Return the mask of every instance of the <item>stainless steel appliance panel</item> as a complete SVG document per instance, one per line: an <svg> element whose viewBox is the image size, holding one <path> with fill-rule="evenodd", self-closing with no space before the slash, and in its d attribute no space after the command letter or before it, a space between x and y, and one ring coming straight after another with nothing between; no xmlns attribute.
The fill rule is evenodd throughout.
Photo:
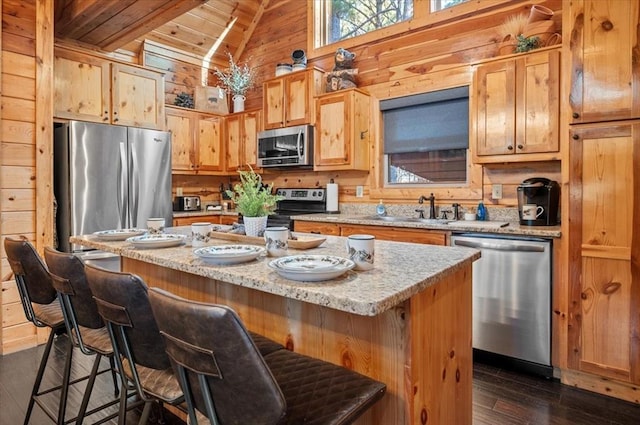
<svg viewBox="0 0 640 425"><path fill-rule="evenodd" d="M146 227L146 220L150 217L161 217L165 218L166 225L170 227L172 220L171 175L171 142L170 133L146 129L128 127L129 151L129 168L130 172L129 181L129 219L130 227Z"/></svg>
<svg viewBox="0 0 640 425"><path fill-rule="evenodd" d="M464 246L481 250L481 258L473 263L473 347L489 352L544 365L551 365L551 241L538 239L522 239L490 237L483 235L452 235L451 245Z"/></svg>
<svg viewBox="0 0 640 425"><path fill-rule="evenodd" d="M55 128L54 153L54 191L58 205L56 221L59 247L63 251L74 252L88 249L81 246L70 246L68 239L71 235L92 233L96 231L132 227L144 227L148 217L161 216L171 224L172 216L171 187L171 146L170 133L139 129L129 129L125 127L75 121L70 122Z"/></svg>
<svg viewBox="0 0 640 425"><path fill-rule="evenodd" d="M257 147L258 153L258 166L263 167L313 166L313 126L307 125L268 130L258 133Z"/></svg>

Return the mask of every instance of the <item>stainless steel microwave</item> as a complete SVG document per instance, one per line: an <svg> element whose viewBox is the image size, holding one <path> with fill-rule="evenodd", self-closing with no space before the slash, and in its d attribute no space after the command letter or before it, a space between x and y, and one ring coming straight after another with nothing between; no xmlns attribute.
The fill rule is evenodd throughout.
<svg viewBox="0 0 640 425"><path fill-rule="evenodd" d="M268 130L258 133L258 165L264 168L271 167L313 166L313 153L314 127L310 125L299 126Z"/></svg>

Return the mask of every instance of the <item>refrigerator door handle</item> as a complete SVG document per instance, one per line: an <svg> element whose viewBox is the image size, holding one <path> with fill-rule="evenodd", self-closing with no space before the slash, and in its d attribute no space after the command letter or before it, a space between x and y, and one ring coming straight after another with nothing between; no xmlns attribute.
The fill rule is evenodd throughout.
<svg viewBox="0 0 640 425"><path fill-rule="evenodd" d="M132 165L130 169L130 207L130 223L133 224L138 216L139 201L140 191L140 171L139 164L138 153L135 149L131 149L131 157ZM136 226L140 226L140 223L136 223ZM128 142L132 144L132 141Z"/></svg>
<svg viewBox="0 0 640 425"><path fill-rule="evenodd" d="M117 198L118 205L117 206L120 219L123 227L128 227L127 215L127 211L125 207L127 204L127 178L126 174L127 164L127 160L126 143L119 143L120 159L118 163L117 178L117 186L119 192Z"/></svg>

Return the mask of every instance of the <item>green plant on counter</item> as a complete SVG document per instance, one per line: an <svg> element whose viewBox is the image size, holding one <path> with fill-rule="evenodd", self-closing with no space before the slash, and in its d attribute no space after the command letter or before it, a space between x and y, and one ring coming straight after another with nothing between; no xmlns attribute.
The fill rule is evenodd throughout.
<svg viewBox="0 0 640 425"><path fill-rule="evenodd" d="M262 177L258 174L249 166L249 171L239 170L240 183L235 184L232 190L227 190L226 193L234 203L237 211L245 217L260 217L269 215L275 208L277 201L284 199L281 196L272 194L273 182L265 187L262 183Z"/></svg>
<svg viewBox="0 0 640 425"><path fill-rule="evenodd" d="M528 38L521 34L516 37L516 53L527 52L535 49L541 47L540 42L540 38L536 36L528 37Z"/></svg>

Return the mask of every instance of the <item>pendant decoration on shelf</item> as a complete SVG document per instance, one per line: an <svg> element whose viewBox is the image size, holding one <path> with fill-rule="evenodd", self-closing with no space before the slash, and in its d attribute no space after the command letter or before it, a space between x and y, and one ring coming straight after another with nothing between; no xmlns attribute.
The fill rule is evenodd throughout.
<svg viewBox="0 0 640 425"><path fill-rule="evenodd" d="M537 48L555 45L561 43L562 38L560 34L556 32L555 25L553 18L554 12L549 8L539 5L532 5L529 15L523 14L508 17L506 21L500 26L500 43L498 50L498 55L526 52Z"/></svg>

